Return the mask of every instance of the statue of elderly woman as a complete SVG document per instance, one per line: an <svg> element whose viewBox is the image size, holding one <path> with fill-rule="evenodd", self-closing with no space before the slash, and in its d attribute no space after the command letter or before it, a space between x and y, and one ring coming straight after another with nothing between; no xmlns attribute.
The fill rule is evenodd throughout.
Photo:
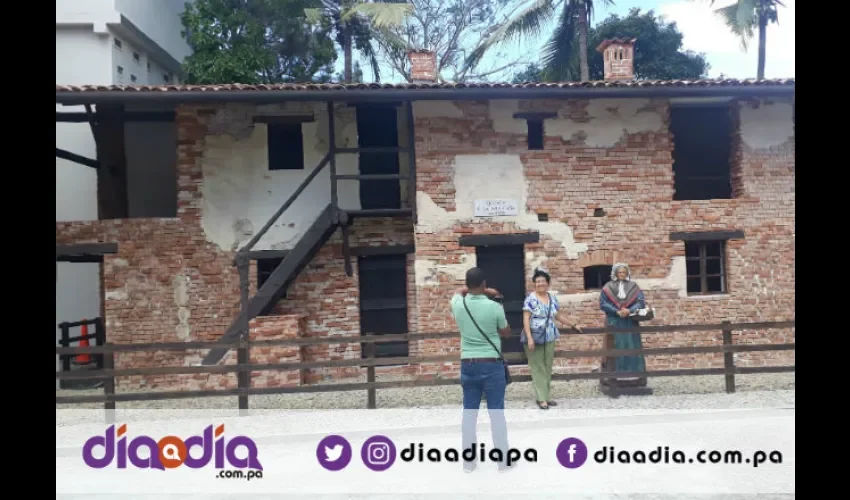
<svg viewBox="0 0 850 500"><path fill-rule="evenodd" d="M617 263L612 268L610 281L604 285L600 294L600 308L605 313L607 326L617 328L638 328L638 323L634 316L642 310L646 310L645 298L641 289L631 278L630 270L627 264ZM643 355L637 354L604 359L602 372L613 372L614 377L601 380L601 384L614 388L639 387L645 387L647 383L646 377L616 377L616 373L646 372L645 360ZM641 349L642 345L640 333L636 332L616 333L605 337L605 349Z"/></svg>

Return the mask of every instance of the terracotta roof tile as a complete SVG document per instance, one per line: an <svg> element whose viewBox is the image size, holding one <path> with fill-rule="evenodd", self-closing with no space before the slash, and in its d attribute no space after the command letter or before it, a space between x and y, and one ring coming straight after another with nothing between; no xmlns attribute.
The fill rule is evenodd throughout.
<svg viewBox="0 0 850 500"><path fill-rule="evenodd" d="M604 51L607 47L613 44L629 45L635 43L636 38L615 38L613 39L605 39L597 46L596 50L600 52Z"/></svg>
<svg viewBox="0 0 850 500"><path fill-rule="evenodd" d="M323 84L314 83L294 84L264 84L258 85L236 84L201 85L56 85L56 93L115 92L205 92L272 91L293 92L302 91L350 91L380 89L460 89L519 88L612 88L683 87L754 86L795 86L795 78L763 80L749 79L742 80L734 79L674 80L664 81L601 81L579 82L541 83L533 82L521 83L417 83L383 84L376 83L346 84L331 83Z"/></svg>

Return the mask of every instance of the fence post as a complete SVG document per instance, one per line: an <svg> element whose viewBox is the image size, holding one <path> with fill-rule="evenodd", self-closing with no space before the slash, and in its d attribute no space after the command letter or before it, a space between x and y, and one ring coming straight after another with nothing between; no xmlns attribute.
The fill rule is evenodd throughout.
<svg viewBox="0 0 850 500"><path fill-rule="evenodd" d="M62 347L70 347L70 327L67 321L59 324L61 331L61 338L60 343ZM71 368L71 363L72 355L66 354L61 356L62 366L62 372L69 372Z"/></svg>
<svg viewBox="0 0 850 500"><path fill-rule="evenodd" d="M115 414L116 402L113 400L104 402L104 407L106 415L106 423L110 424L115 422ZM107 396L114 396L116 392L115 387L115 376L111 376L103 380L104 394ZM103 365L104 370L114 370L114 352L109 351L103 354ZM104 343L104 347L111 347L112 344Z"/></svg>
<svg viewBox="0 0 850 500"><path fill-rule="evenodd" d="M734 393L736 389L735 384L735 373L734 352L724 352L724 361L726 393ZM729 321L723 321L724 328L722 332L723 344L725 346L729 346L733 345L732 332Z"/></svg>
<svg viewBox="0 0 850 500"><path fill-rule="evenodd" d="M250 383L251 371L240 370L245 366L250 364L249 357L249 347L245 344L249 339L249 326L250 320L247 315L248 311L249 291L249 262L247 258L243 256L239 256L237 263L240 281L241 325L241 332L240 339L243 344L237 350L237 365L241 368L237 374L237 387L240 389L246 389L250 388ZM248 395L240 393L238 397L238 406L239 410L245 410L249 409Z"/></svg>
<svg viewBox="0 0 850 500"><path fill-rule="evenodd" d="M95 318L95 346L103 346L106 341L105 335L104 322L102 317ZM104 354L102 353L100 354L95 354L95 359L96 365L99 370L104 370Z"/></svg>
<svg viewBox="0 0 850 500"><path fill-rule="evenodd" d="M376 409L376 389L371 385L367 390L367 409ZM375 356L375 343L370 342L366 344L366 349L367 359L374 364ZM375 365L373 364L367 366L367 383L374 384L376 380L375 371Z"/></svg>

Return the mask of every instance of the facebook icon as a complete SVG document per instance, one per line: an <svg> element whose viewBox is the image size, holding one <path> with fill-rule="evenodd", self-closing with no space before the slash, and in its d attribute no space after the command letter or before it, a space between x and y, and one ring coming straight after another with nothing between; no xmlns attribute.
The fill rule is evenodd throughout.
<svg viewBox="0 0 850 500"><path fill-rule="evenodd" d="M588 451L584 442L577 438L572 437L564 439L560 442L556 450L556 456L560 464L564 467L570 469L574 469L582 466L588 458Z"/></svg>

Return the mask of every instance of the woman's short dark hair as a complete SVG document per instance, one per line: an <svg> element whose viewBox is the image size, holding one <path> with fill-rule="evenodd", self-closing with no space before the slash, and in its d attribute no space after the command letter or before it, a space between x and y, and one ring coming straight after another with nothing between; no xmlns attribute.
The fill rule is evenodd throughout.
<svg viewBox="0 0 850 500"><path fill-rule="evenodd" d="M532 281L536 283L536 279L540 277L544 277L548 285L549 282L550 283L551 278L549 274L542 270L538 269L536 269L532 277Z"/></svg>

